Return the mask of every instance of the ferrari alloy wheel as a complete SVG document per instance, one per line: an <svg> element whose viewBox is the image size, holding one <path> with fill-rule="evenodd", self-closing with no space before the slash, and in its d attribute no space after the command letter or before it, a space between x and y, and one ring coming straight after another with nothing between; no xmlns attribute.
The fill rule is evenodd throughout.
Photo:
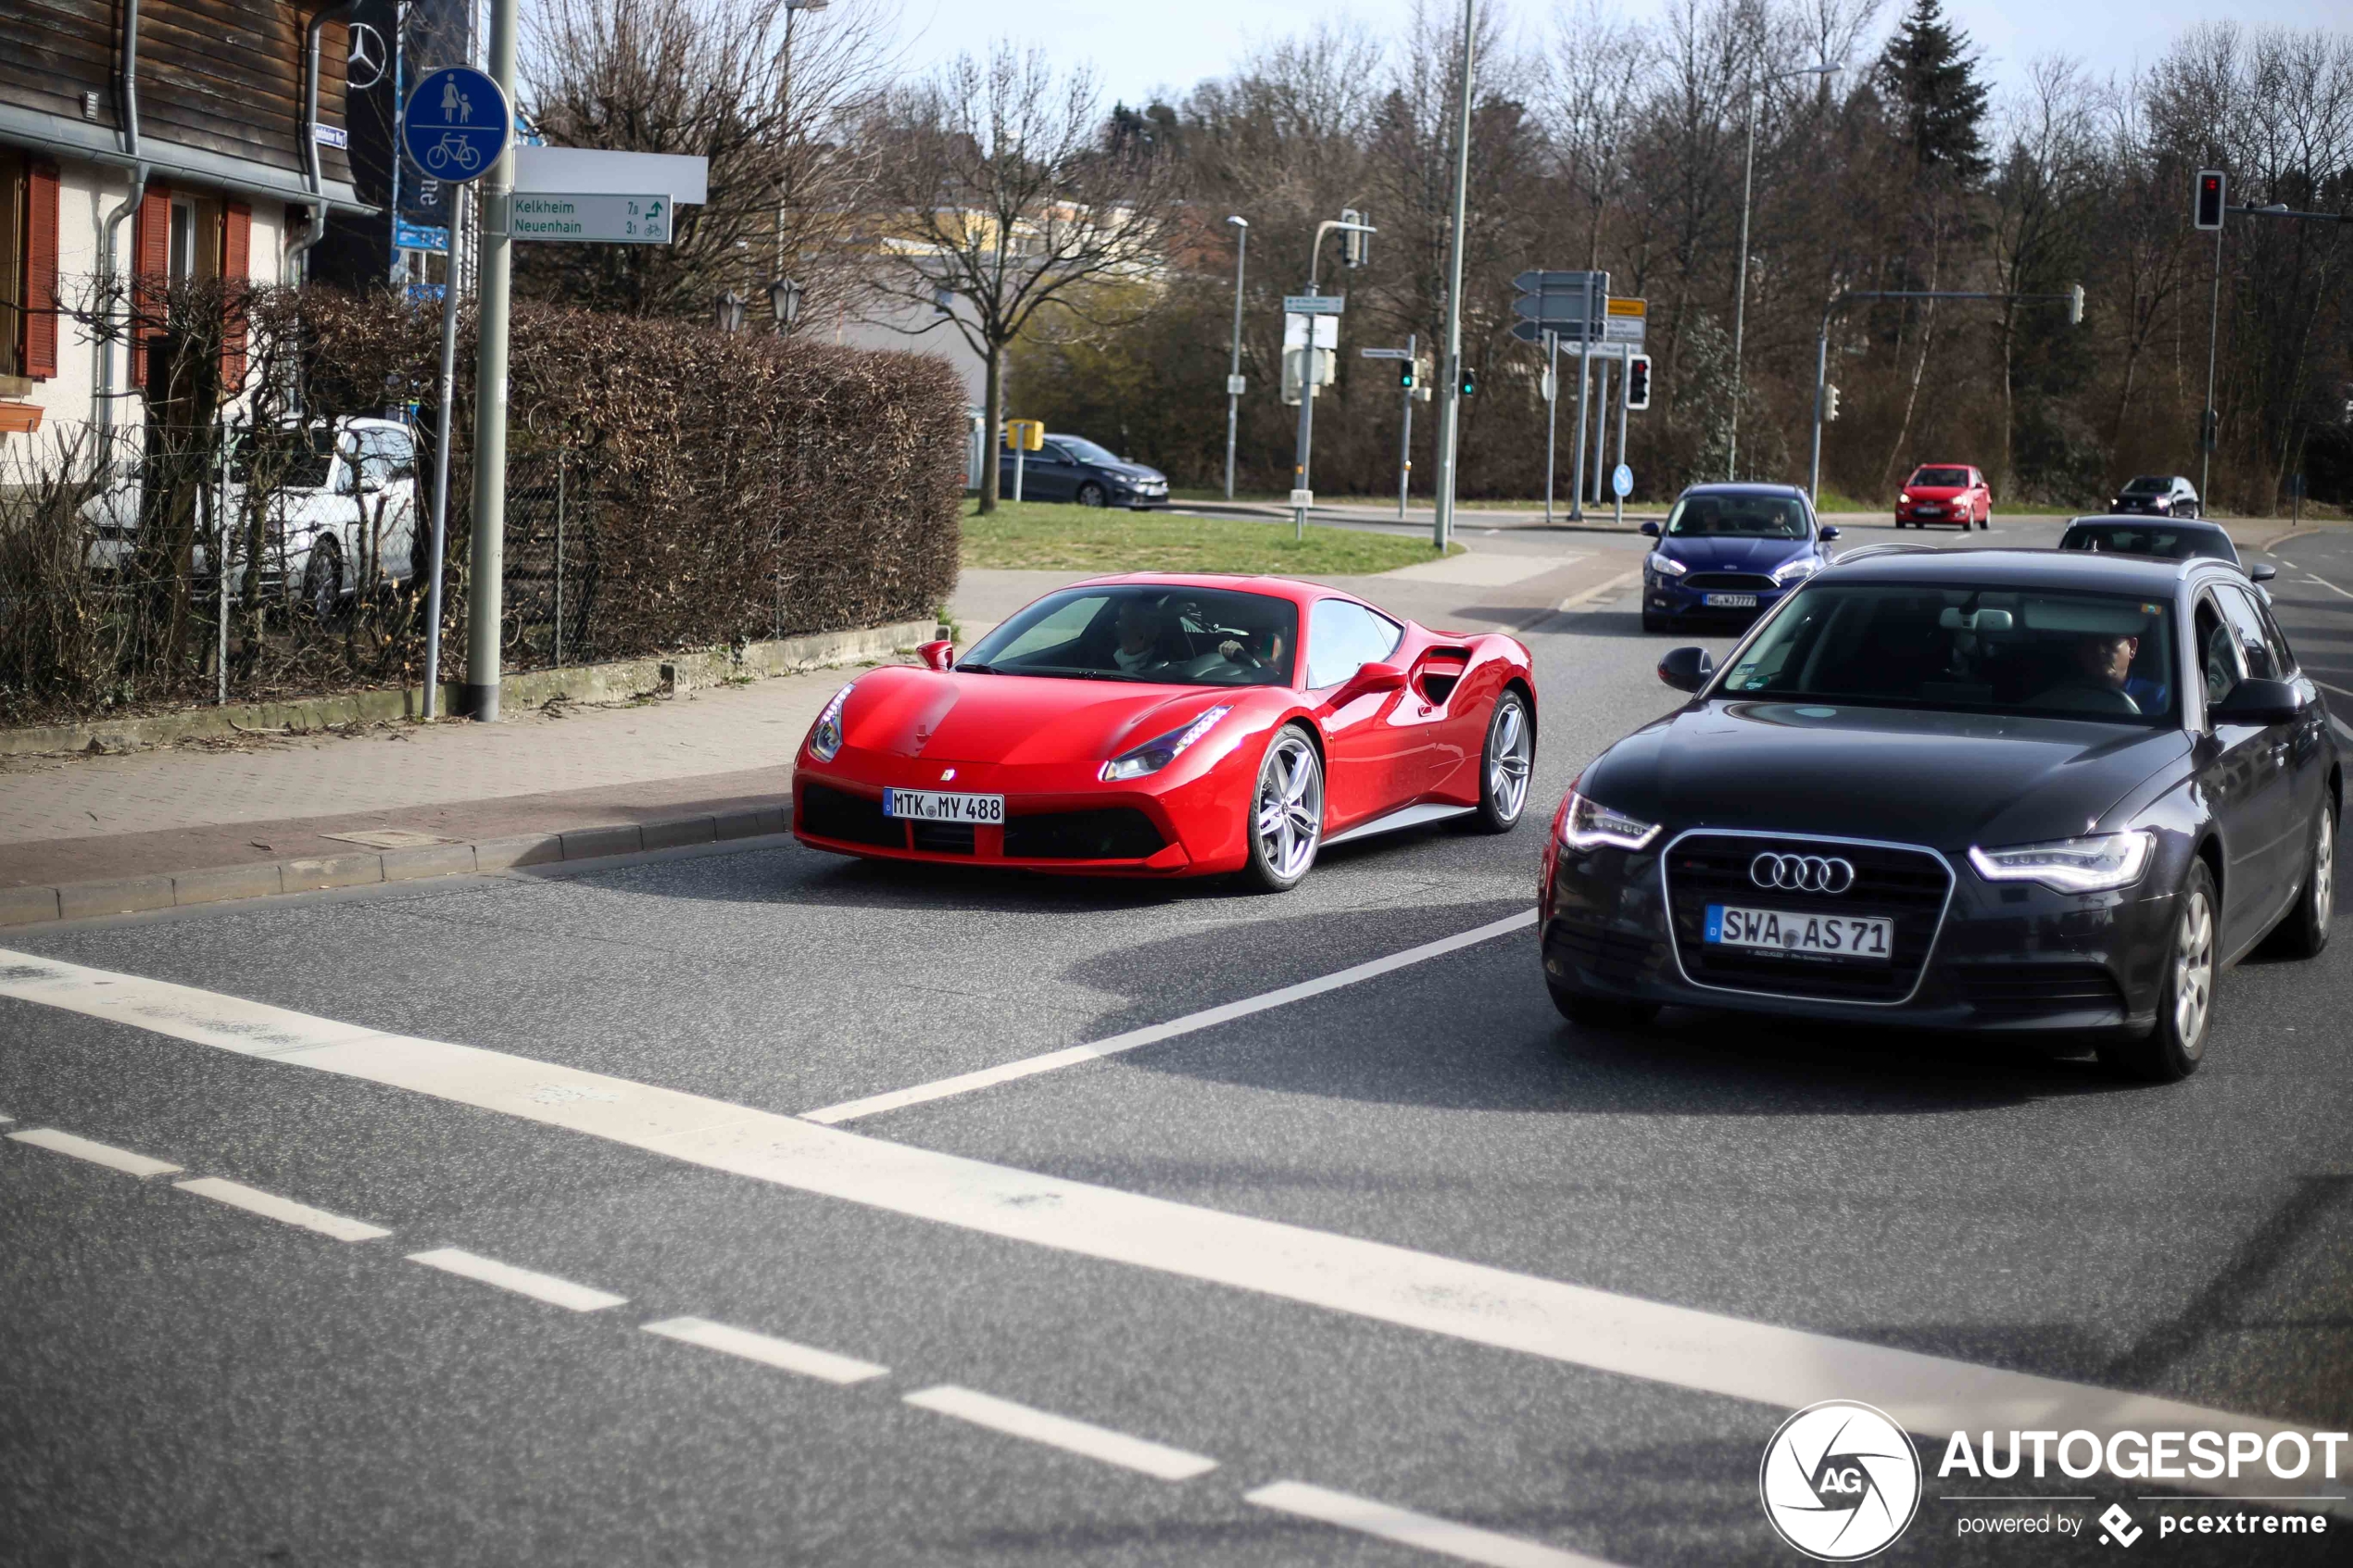
<svg viewBox="0 0 2353 1568"><path fill-rule="evenodd" d="M1480 802L1476 818L1485 832L1506 833L1516 824L1525 809L1532 766L1534 737L1524 699L1516 692L1507 690L1498 698L1492 713L1482 762Z"/></svg>
<svg viewBox="0 0 2353 1568"><path fill-rule="evenodd" d="M2175 922L2164 962L2164 974L2154 1027L2142 1038L2113 1042L2100 1047L2102 1061L2120 1074L2148 1082L2170 1083L2187 1077L2200 1065L2210 1027L2218 964L2215 884L2204 860L2195 860L2176 898Z"/></svg>
<svg viewBox="0 0 2353 1568"><path fill-rule="evenodd" d="M1287 727L1277 734L1262 763L1253 799L1249 876L1258 885L1266 891L1285 891L1297 884L1312 867L1321 840L1325 790L1320 759L1308 735L1297 727Z"/></svg>

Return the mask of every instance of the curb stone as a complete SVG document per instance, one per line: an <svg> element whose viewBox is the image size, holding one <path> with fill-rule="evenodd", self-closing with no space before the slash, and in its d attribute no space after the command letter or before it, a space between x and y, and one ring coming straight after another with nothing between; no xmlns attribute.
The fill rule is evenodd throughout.
<svg viewBox="0 0 2353 1568"><path fill-rule="evenodd" d="M0 929L277 896L287 893L510 871L540 864L578 862L632 855L648 850L769 836L789 831L791 813L788 797L774 807L555 833L525 834L420 847L42 886L0 887Z"/></svg>

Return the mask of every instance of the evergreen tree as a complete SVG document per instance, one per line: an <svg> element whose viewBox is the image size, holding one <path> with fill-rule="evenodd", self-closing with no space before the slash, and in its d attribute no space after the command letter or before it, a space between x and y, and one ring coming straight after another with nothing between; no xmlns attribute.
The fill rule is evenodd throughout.
<svg viewBox="0 0 2353 1568"><path fill-rule="evenodd" d="M1939 0L1916 0L1882 55L1877 72L1879 92L1921 170L1939 169L1967 181L1982 177L1988 169L1982 128L1987 112L1988 88L1978 79L1978 60L1967 34L1947 22Z"/></svg>

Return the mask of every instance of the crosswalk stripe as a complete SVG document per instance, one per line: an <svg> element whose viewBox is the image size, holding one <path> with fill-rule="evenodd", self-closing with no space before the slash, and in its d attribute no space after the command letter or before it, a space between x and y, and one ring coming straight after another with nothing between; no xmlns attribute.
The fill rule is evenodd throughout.
<svg viewBox="0 0 2353 1568"><path fill-rule="evenodd" d="M416 1093L607 1140L686 1163L994 1236L1211 1283L1594 1370L1791 1410L1832 1398L1869 1401L1917 1435L2054 1428L2095 1433L2233 1429L2270 1436L2309 1429L2147 1395L2108 1389L1622 1295L1385 1244L1068 1180L890 1142L785 1115L478 1047L368 1031L183 986L0 949L0 995L111 1020L189 1041ZM2240 1480L2183 1481L2189 1491L2248 1486Z"/></svg>

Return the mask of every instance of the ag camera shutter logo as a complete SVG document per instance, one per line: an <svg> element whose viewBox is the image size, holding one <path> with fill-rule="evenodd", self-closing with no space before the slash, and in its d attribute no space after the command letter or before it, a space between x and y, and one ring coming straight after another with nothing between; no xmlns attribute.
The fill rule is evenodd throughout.
<svg viewBox="0 0 2353 1568"><path fill-rule="evenodd" d="M1869 1558L1898 1539L1915 1516L1922 1492L1922 1469L1909 1436L1883 1411L1858 1402L1829 1399L1806 1408L1786 1420L1768 1442L1760 1469L1760 1494L1768 1523L1788 1545L1818 1562L1844 1562Z"/></svg>

